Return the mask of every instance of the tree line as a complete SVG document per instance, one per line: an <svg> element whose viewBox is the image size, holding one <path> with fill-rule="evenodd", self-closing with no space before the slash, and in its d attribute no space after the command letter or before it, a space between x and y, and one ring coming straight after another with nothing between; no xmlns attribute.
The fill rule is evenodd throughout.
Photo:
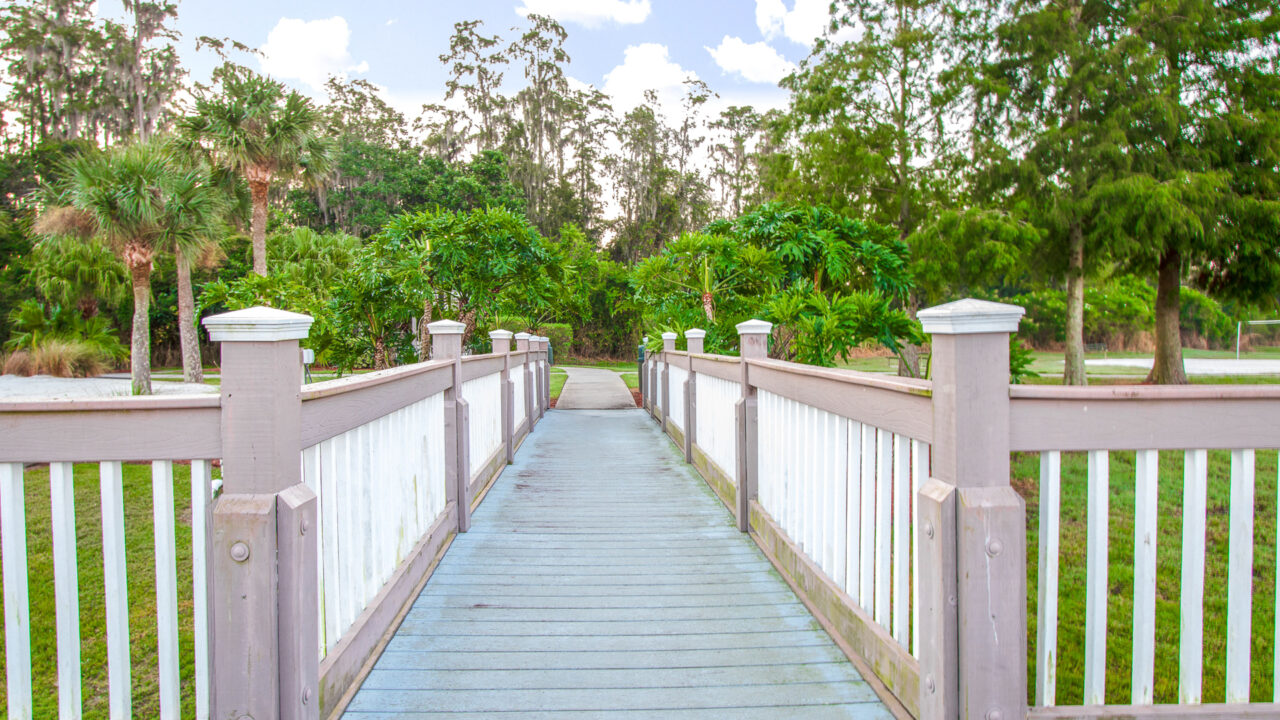
<svg viewBox="0 0 1280 720"><path fill-rule="evenodd" d="M775 321L774 355L827 365L867 343L891 348L905 374L919 373L917 308L969 294L1028 306L1024 338L1065 348L1066 383L1084 383L1083 343L1111 333L1154 334L1154 382L1182 382L1182 337L1192 330L1220 339L1230 319L1273 310L1280 281L1275 2L839 0L810 56L783 82L789 105L769 112L721 104L705 82L687 81L677 108L650 92L634 110L618 111L601 91L569 82L565 28L533 14L524 26L498 32L477 21L458 22L440 61L449 71L443 99L409 119L364 80L330 79L321 104L233 60L253 50L231 40L199 40L224 60L207 85L188 82L173 45L177 4L128 2L132 25L93 19L90 3L79 0L25 0L0 13L10 88L0 126L0 340L29 364L42 339L94 339L108 361L131 357L137 391L145 390L151 359L181 358L187 380L201 379L198 315L260 302L316 315L313 339L322 361L342 368L383 367L420 358L426 321L460 318L478 350L487 328L539 329L586 354L624 356L642 336L703 325L711 349L733 351L732 323L753 315ZM111 325L131 331L131 352L109 344Z"/></svg>

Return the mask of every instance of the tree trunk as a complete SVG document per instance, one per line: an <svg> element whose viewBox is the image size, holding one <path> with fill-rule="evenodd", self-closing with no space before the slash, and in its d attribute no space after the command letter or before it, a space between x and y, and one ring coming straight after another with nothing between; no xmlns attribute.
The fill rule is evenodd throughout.
<svg viewBox="0 0 1280 720"><path fill-rule="evenodd" d="M374 349L373 358L374 370L383 370L389 368L385 339L381 336L375 336L373 341L374 343Z"/></svg>
<svg viewBox="0 0 1280 720"><path fill-rule="evenodd" d="M1084 362L1083 321L1084 309L1084 244L1083 229L1078 221L1073 221L1069 231L1069 261L1067 277L1067 295L1066 344L1064 362L1064 385L1088 385Z"/></svg>
<svg viewBox="0 0 1280 720"><path fill-rule="evenodd" d="M202 359L200 350L198 330L196 325L193 293L191 281L190 260L183 251L177 250L175 254L178 294L178 317L184 381L190 383L203 383Z"/></svg>
<svg viewBox="0 0 1280 720"><path fill-rule="evenodd" d="M251 233L253 254L253 272L258 275L263 276L267 274L266 259L266 243L265 234L266 230L269 181L265 180L251 180L249 183L252 201Z"/></svg>
<svg viewBox="0 0 1280 720"><path fill-rule="evenodd" d="M130 267L134 297L134 311L132 323L131 354L131 376L132 394L137 395L151 395L149 306L151 261L135 264Z"/></svg>
<svg viewBox="0 0 1280 720"><path fill-rule="evenodd" d="M433 310L432 302L429 295L423 300L423 311L419 327L419 360L424 361L430 358L431 345L430 334L428 324L432 322Z"/></svg>
<svg viewBox="0 0 1280 720"><path fill-rule="evenodd" d="M714 323L714 299L712 293L708 292L704 292L702 295L702 301L703 309L709 323Z"/></svg>
<svg viewBox="0 0 1280 720"><path fill-rule="evenodd" d="M1161 258L1159 266L1156 305L1156 351L1152 370L1146 382L1157 384L1188 384L1184 368L1180 332L1180 287L1181 255L1179 251L1170 249Z"/></svg>

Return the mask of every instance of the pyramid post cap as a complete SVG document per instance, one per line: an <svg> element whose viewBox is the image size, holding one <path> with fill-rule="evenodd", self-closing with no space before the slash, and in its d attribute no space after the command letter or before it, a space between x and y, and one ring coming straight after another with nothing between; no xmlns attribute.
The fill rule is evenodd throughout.
<svg viewBox="0 0 1280 720"><path fill-rule="evenodd" d="M489 337L494 340L500 340L504 339L509 340L513 337L512 331L501 329L489 331Z"/></svg>
<svg viewBox="0 0 1280 720"><path fill-rule="evenodd" d="M451 320L440 320L427 324L428 332L432 335L460 335L464 333L466 326L464 323Z"/></svg>
<svg viewBox="0 0 1280 720"><path fill-rule="evenodd" d="M773 324L767 321L756 319L751 319L735 325L739 335L756 334L767 334L771 332Z"/></svg>
<svg viewBox="0 0 1280 720"><path fill-rule="evenodd" d="M706 331L701 329L693 328L694 329L689 329L684 332L684 337L687 339L704 339L706 335Z"/></svg>
<svg viewBox="0 0 1280 720"><path fill-rule="evenodd" d="M255 306L203 318L202 322L214 342L269 342L302 339L307 337L314 320L311 316L263 306Z"/></svg>
<svg viewBox="0 0 1280 720"><path fill-rule="evenodd" d="M1020 320L1026 312L1022 306L994 302L970 298L966 298L919 311L917 317L926 333L938 334L1012 333L1017 331Z"/></svg>

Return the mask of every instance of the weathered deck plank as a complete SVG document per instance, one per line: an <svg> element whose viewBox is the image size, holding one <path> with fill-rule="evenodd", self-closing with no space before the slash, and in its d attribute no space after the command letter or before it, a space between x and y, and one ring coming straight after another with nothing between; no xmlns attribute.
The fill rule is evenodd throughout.
<svg viewBox="0 0 1280 720"><path fill-rule="evenodd" d="M522 448L474 516L474 530L457 538L345 713L351 720L500 717L512 719L626 717L693 719L731 716L737 718L888 718L892 716L751 542L737 531L721 505L641 411L556 411Z"/></svg>

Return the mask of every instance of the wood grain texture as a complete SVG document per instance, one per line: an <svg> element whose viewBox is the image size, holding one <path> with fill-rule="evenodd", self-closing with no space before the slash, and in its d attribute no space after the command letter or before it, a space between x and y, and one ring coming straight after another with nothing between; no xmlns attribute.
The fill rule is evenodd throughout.
<svg viewBox="0 0 1280 720"><path fill-rule="evenodd" d="M735 528L732 517L642 411L556 411L547 414L548 429L531 436L475 514L472 531L457 537L345 713L349 717L658 717L891 717L876 696L756 548Z"/></svg>

